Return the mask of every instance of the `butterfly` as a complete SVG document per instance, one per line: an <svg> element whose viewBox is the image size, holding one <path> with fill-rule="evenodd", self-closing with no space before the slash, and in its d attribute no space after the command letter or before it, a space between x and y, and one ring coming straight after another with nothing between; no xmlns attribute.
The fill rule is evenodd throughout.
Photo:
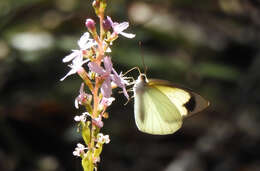
<svg viewBox="0 0 260 171"><path fill-rule="evenodd" d="M140 74L133 87L134 95L134 107L135 121L137 126L140 131L145 133L157 135L164 135L171 134L175 132L181 128L184 118L185 118L201 111L209 106L209 102L199 95L190 90L174 85L169 82L164 80L152 79L148 80L145 74L141 73Z"/></svg>

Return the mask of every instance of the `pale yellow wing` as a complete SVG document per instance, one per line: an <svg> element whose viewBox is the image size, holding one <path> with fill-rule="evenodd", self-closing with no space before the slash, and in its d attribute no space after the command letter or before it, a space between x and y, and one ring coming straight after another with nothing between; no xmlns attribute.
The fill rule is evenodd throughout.
<svg viewBox="0 0 260 171"><path fill-rule="evenodd" d="M135 118L136 124L139 130L146 133L160 135L171 134L175 132L181 127L182 123L182 117L180 112L178 108L173 104L169 98L158 89L153 86L145 86L142 92L135 94Z"/></svg>

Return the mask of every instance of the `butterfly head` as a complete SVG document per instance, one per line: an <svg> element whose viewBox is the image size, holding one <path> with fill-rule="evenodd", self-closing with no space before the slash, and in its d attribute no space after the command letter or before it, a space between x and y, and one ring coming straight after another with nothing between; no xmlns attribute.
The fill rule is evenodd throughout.
<svg viewBox="0 0 260 171"><path fill-rule="evenodd" d="M141 73L138 77L138 78L135 82L135 84L133 88L135 93L142 92L144 91L144 87L147 85L148 81L148 80L145 74Z"/></svg>
<svg viewBox="0 0 260 171"><path fill-rule="evenodd" d="M148 83L148 80L145 74L141 73L138 77L137 82L138 82L141 83L139 82Z"/></svg>

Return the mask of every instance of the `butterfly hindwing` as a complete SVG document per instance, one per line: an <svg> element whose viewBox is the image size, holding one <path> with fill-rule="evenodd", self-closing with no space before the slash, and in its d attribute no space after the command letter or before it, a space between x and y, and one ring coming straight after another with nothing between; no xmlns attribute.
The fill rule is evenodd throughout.
<svg viewBox="0 0 260 171"><path fill-rule="evenodd" d="M147 133L161 135L174 133L176 131L181 127L182 123L182 118L181 114L179 110L171 101L168 97L157 88L154 86L150 86L148 85L143 88L143 91L135 95L135 117L136 123L139 129L140 130Z"/></svg>

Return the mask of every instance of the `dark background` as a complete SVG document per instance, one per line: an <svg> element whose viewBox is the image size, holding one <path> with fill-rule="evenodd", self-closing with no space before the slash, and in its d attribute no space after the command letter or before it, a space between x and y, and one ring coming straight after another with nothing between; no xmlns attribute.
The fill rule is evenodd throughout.
<svg viewBox="0 0 260 171"><path fill-rule="evenodd" d="M138 131L134 121L133 106L133 101L126 106L122 105L127 101L122 94L118 94L114 90L114 95L117 99L109 109L110 117L106 120L102 133L110 135L111 140L110 144L105 145L99 165L99 170L130 171L191 171L260 171L260 106L260 76L260 0L254 0L152 0L132 1L113 0L108 2L107 15L111 16L115 21L130 21L130 28L126 31L137 34L135 39L127 39L121 36L112 46L112 58L117 71L126 71L135 66L142 67L142 55L148 68L148 77L164 79L190 88L199 93L210 101L211 105L208 109L185 121L183 127L176 134L164 136L155 136L144 134ZM71 155L77 143L82 141L76 130L76 124L73 119L74 115L79 115L81 111L74 108L74 99L78 94L81 81L79 77L74 75L62 82L58 81L70 70L61 60L73 49L77 48L76 42L86 30L84 23L86 18L97 19L91 6L91 0L0 0L0 7L0 171L81 171L80 159ZM137 43L142 40L141 52ZM138 72L132 72L131 75L137 78Z"/></svg>

